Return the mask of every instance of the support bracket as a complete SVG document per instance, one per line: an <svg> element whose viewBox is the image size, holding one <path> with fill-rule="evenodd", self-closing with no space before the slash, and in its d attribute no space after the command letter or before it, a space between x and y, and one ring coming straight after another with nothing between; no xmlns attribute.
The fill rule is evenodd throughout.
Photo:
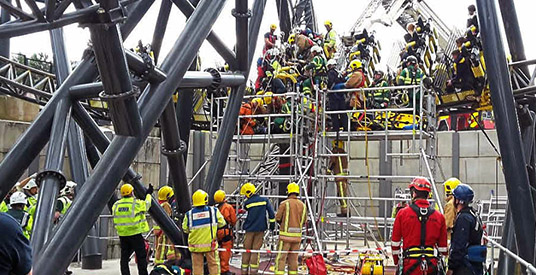
<svg viewBox="0 0 536 275"><path fill-rule="evenodd" d="M252 13L250 9L248 9L248 11L244 13L239 13L241 12L236 11L236 9L232 9L232 15L237 18L250 18L252 15Z"/></svg>
<svg viewBox="0 0 536 275"><path fill-rule="evenodd" d="M205 69L205 72L209 72L212 76L213 77L213 81L211 85L206 89L212 92L219 88L220 88L222 81L221 73L216 69L214 68L209 68Z"/></svg>
<svg viewBox="0 0 536 275"><path fill-rule="evenodd" d="M47 177L52 177L57 178L60 184L60 190L64 188L66 184L66 178L61 171L49 170L45 170L40 172L36 175L36 184L40 187L43 180Z"/></svg>

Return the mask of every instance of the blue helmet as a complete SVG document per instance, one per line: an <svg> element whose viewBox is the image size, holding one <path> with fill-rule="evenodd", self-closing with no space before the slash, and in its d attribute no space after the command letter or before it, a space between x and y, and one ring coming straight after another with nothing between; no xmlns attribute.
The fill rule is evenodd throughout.
<svg viewBox="0 0 536 275"><path fill-rule="evenodd" d="M454 189L452 193L454 198L458 199L459 200L463 203L468 204L472 202L474 197L474 192L470 186L464 183L460 184Z"/></svg>

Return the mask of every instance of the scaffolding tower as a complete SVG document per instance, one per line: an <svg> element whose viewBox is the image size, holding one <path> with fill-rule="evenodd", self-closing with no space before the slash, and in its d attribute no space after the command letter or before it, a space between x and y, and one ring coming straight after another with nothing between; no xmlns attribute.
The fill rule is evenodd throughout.
<svg viewBox="0 0 536 275"><path fill-rule="evenodd" d="M317 92L315 98L298 93L276 94L272 96L284 98L290 103L291 110L287 113L269 113L246 115L239 115L232 146L223 180L223 185L238 210L245 199L238 194L242 183L251 182L257 187L258 194L269 198L275 208L286 196L286 184L296 182L301 188L301 199L306 203L309 221L305 227L304 250L308 245L321 251L336 248L348 249L356 245L382 247L386 245L392 227L391 206L406 199L401 197L395 198L391 182L406 183L416 176L428 177L433 184L436 167L436 122L435 97L421 85L380 88L402 95L405 99L405 106L380 109L326 110L329 93L357 93L365 96L379 88L365 88L350 90L324 91ZM403 163L408 160L416 161L417 165L410 174L384 173L370 170L367 144L372 141L380 141L380 153L378 161ZM344 157L350 163L348 175L340 176L348 180L348 194L341 198L335 191L334 176L329 172L328 165L332 157ZM345 113L349 118L345 130L329 131L330 116ZM241 127L249 119L255 119L265 126L256 128L255 134L241 134ZM211 131L212 138L216 137L217 131L221 126L222 114L215 107L214 124ZM343 217L337 216L334 210L343 198L348 202L348 214ZM283 117L290 126L286 132L275 131L273 120ZM330 144L335 140L344 141L345 153L333 153ZM211 98L211 104L224 107L229 97ZM377 196L371 190L387 184L390 189ZM365 172L352 163L356 160L365 160ZM245 102L264 97L263 95L245 96ZM400 142L401 150L392 150L391 142ZM271 235L266 233L266 244L271 242ZM434 200L437 200L437 190L434 185ZM238 231L237 239L241 240L243 232ZM370 190L364 195L356 190Z"/></svg>

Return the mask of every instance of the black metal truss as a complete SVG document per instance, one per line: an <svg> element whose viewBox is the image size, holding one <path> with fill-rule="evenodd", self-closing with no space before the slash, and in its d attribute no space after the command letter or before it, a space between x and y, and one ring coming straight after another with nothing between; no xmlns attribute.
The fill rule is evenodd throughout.
<svg viewBox="0 0 536 275"><path fill-rule="evenodd" d="M179 203L177 212L183 213L191 207L187 183L183 155L185 147L178 132L183 127L177 120L175 108L170 96L180 87L195 88L234 87L234 103L226 108L225 121L231 125L236 121L245 86L266 1L255 0L251 26L247 0L236 0L236 7L233 12L237 19L237 44L234 53L210 30L224 6L225 0L173 1L190 19L168 55L159 67L151 67L135 54L124 49L122 43L155 0L122 1L106 1L95 4L88 0L64 0L60 2L46 0L42 8L33 0L26 1L31 13L4 0L0 4L15 20L0 25L0 39L51 29L55 64L59 67L56 76L16 64L0 57L0 91L44 106L38 116L5 157L0 166L0 198L5 196L32 161L48 142L45 170L38 174L37 181L41 185L33 241L35 274L62 274L81 245L104 207L114 202L114 192L121 179L134 185L136 195L141 198L145 191L141 177L129 167L156 122L161 121L163 145L162 152L168 159L168 164L173 167L170 179ZM80 23L91 30L92 46L72 73L68 67L61 27L73 23ZM77 196L68 212L54 229L51 220L59 190L66 180L62 173L65 148L68 148L73 176L80 185ZM187 72L205 38L209 41L230 65L234 72L218 74L210 72ZM179 228L155 201L148 212L175 244L186 244L185 239ZM163 37L162 27L169 16L171 2L162 0L153 42L157 61ZM97 125L95 118L110 118L117 132L111 143ZM233 129L220 133L221 152L228 152L233 133ZM92 242L86 241L83 255L99 258L98 251ZM89 100L104 100L108 106L97 112ZM223 171L218 175L217 171L207 178L220 177L217 186L208 189L219 188ZM71 3L78 9L68 14L62 14ZM216 167L225 166L226 157ZM88 162L94 167L89 175ZM137 91L142 91L138 98Z"/></svg>

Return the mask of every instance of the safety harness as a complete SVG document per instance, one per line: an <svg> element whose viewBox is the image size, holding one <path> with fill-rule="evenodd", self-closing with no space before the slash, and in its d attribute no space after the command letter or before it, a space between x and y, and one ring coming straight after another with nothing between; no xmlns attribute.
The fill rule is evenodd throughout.
<svg viewBox="0 0 536 275"><path fill-rule="evenodd" d="M420 246L416 247L411 247L407 249L403 252L403 258L416 259L418 260L402 275L408 275L410 274L419 267L422 269L423 274L427 274L428 267L431 266L434 268L432 273L436 273L437 266L432 264L431 259L436 258L434 247L430 246L426 246L426 224L429 218L436 210L431 206L427 208L420 208L415 204L411 204L410 207L416 214L421 224Z"/></svg>

